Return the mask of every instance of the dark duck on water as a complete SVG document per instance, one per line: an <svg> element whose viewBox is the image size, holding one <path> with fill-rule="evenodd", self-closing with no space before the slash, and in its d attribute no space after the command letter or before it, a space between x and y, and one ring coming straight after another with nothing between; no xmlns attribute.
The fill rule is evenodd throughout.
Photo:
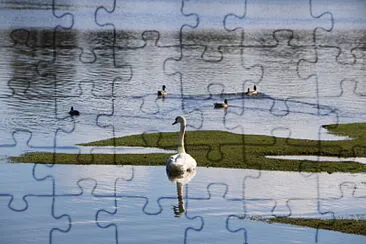
<svg viewBox="0 0 366 244"><path fill-rule="evenodd" d="M72 106L69 112L70 115L72 116L76 116L80 115L80 112L78 110L74 110L74 109Z"/></svg>

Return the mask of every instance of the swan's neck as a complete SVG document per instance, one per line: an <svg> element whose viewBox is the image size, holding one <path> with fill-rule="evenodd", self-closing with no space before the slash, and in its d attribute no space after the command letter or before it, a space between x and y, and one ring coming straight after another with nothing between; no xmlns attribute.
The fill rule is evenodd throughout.
<svg viewBox="0 0 366 244"><path fill-rule="evenodd" d="M186 126L184 123L181 123L180 126L180 131L178 141L178 153L185 153L184 142L184 138Z"/></svg>

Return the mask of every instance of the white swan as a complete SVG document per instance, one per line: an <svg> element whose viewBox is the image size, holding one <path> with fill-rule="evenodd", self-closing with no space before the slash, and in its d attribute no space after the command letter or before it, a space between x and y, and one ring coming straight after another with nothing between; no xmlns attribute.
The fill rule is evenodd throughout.
<svg viewBox="0 0 366 244"><path fill-rule="evenodd" d="M172 177L182 175L186 172L191 172L195 170L197 165L196 160L190 155L185 152L184 143L184 138L186 127L186 121L184 117L180 116L177 116L173 125L180 122L180 131L178 141L178 153L174 155L170 156L166 164L166 172L169 178Z"/></svg>
<svg viewBox="0 0 366 244"><path fill-rule="evenodd" d="M158 96L166 96L168 92L167 92L165 84L164 86L163 84L161 92L160 90L157 92Z"/></svg>
<svg viewBox="0 0 366 244"><path fill-rule="evenodd" d="M227 108L228 106L228 102L226 98L223 103L214 103L214 108Z"/></svg>

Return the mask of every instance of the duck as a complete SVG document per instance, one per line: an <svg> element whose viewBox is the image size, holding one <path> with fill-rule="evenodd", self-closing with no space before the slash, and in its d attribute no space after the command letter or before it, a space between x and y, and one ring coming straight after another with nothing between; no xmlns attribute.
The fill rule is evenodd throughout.
<svg viewBox="0 0 366 244"><path fill-rule="evenodd" d="M69 112L70 115L72 116L76 116L80 115L80 112L78 110L74 110L73 106L72 106Z"/></svg>
<svg viewBox="0 0 366 244"><path fill-rule="evenodd" d="M246 94L251 96L252 95L257 95L258 93L256 86L257 85L254 85L253 90L252 89L251 91L249 87L246 93Z"/></svg>
<svg viewBox="0 0 366 244"><path fill-rule="evenodd" d="M166 172L169 178L176 176L184 175L184 174L192 172L196 170L197 164L196 160L190 155L186 153L184 145L184 139L186 128L186 123L187 125L186 119L182 116L178 116L172 124L173 125L180 123L180 128L178 140L177 154L175 154L169 157L166 163Z"/></svg>
<svg viewBox="0 0 366 244"><path fill-rule="evenodd" d="M214 108L227 108L228 106L228 102L226 98L223 103L214 103Z"/></svg>
<svg viewBox="0 0 366 244"><path fill-rule="evenodd" d="M158 96L166 96L168 92L167 92L165 84L164 86L163 84L161 92L160 90L157 92Z"/></svg>

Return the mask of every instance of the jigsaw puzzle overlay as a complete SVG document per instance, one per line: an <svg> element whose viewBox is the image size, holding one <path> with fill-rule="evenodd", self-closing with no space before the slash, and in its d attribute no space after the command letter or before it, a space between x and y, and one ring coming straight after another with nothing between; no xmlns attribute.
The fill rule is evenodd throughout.
<svg viewBox="0 0 366 244"><path fill-rule="evenodd" d="M0 214L0 243L267 243L365 243L365 236L325 230L320 226L312 228L281 224L270 224L264 220L275 218L302 218L366 220L366 178L364 173L316 173L252 169L250 150L257 147L274 150L283 144L281 139L328 140L352 139L345 136L330 134L324 126L366 121L366 2L357 0L345 1L308 0L294 1L254 0L80 0L74 1L58 0L36 1L0 1ZM195 146L206 149L205 156L209 162L219 163L226 158L228 149L240 151L237 164L251 168L240 169L203 167L197 159L197 169L189 169L179 176L167 174L164 161L160 166L134 166L121 164L118 155L140 153L148 163L150 155L162 154L173 155L177 151L149 147L159 144L162 137L149 142L149 133L174 132L180 127L172 124L177 116L185 116L188 133L195 130L216 130L248 135L269 136L269 140L250 141L244 135L238 141L219 141L217 146L202 144ZM106 139L140 134L145 147L119 147L115 138L110 146L80 146L80 144ZM9 158L31 152L52 152L51 164L28 164L12 163ZM58 164L66 153L82 165ZM285 140L288 148L304 148L302 142ZM96 165L101 156L111 158L112 165ZM352 148L353 152L365 152L366 145L362 142ZM328 147L320 141L316 145L319 152ZM344 155L343 147L333 146L338 155ZM314 155L316 164L325 159Z"/></svg>

